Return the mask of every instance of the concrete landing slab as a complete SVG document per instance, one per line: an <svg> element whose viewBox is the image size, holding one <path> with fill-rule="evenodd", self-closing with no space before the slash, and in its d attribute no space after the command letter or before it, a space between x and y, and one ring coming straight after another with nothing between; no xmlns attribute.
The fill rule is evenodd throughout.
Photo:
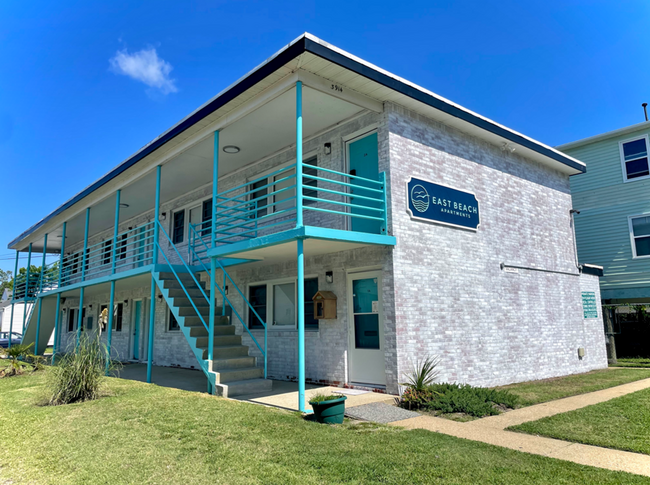
<svg viewBox="0 0 650 485"><path fill-rule="evenodd" d="M421 416L418 413L394 406L384 402L377 402L360 405L349 408L346 407L346 415L354 419L386 424L393 422Z"/></svg>
<svg viewBox="0 0 650 485"><path fill-rule="evenodd" d="M294 382L278 381L274 380L272 390L268 392L239 396L233 399L242 401L246 401L269 406L277 407L289 410L298 411L298 383ZM370 392L354 395L344 394L345 389L341 388L326 386L306 385L306 406L309 411L312 408L308 404L310 397L318 394L334 394L347 395L346 408L372 403L382 402L393 403L397 396L382 393Z"/></svg>
<svg viewBox="0 0 650 485"><path fill-rule="evenodd" d="M208 381L203 371L191 369L166 367L154 366L152 370L152 383L164 387L174 388L194 392L207 392ZM146 382L147 370L146 364L134 363L124 364L122 369L116 377L143 382Z"/></svg>

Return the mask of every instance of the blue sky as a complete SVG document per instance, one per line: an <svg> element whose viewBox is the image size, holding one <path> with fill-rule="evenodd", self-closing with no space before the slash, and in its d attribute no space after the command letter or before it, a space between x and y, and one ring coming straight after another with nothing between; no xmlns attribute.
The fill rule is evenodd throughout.
<svg viewBox="0 0 650 485"><path fill-rule="evenodd" d="M310 33L507 126L546 143L556 145L643 121L641 102L650 102L648 47L650 43L650 1L546 1L342 2L202 1L166 2L78 2L60 1L0 2L0 165L2 169L3 216L0 231L0 269L13 270L13 256L6 246L11 239L303 32Z"/></svg>

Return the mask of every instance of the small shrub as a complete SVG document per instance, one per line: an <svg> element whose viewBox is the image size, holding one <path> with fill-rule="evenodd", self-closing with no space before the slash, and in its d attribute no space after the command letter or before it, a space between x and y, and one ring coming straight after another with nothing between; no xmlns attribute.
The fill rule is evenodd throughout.
<svg viewBox="0 0 650 485"><path fill-rule="evenodd" d="M336 395L331 395L319 393L315 395L309 399L309 403L319 403L332 400L338 399L342 396Z"/></svg>
<svg viewBox="0 0 650 485"><path fill-rule="evenodd" d="M12 345L11 348L1 349L4 356L6 356L9 361L9 365L0 372L0 377L9 377L19 375L27 371L33 372L42 369L44 366L42 357L34 355L31 350L34 344L33 343L28 345L18 344Z"/></svg>
<svg viewBox="0 0 650 485"><path fill-rule="evenodd" d="M116 369L117 363L111 360L105 345L100 342L99 337L93 338L83 334L78 345L62 356L58 364L52 368L50 375L50 382L51 396L48 403L54 405L67 404L86 401L95 399L99 396L105 376L106 370L111 371Z"/></svg>
<svg viewBox="0 0 650 485"><path fill-rule="evenodd" d="M400 383L400 385L404 386L408 389L414 390L419 392L423 391L435 381L439 374L436 368L439 364L439 358L429 356L422 361L418 360L414 366L413 370L405 375L406 381L405 383Z"/></svg>
<svg viewBox="0 0 650 485"><path fill-rule="evenodd" d="M400 399L400 406L412 409L424 409L444 413L462 413L475 417L481 417L500 414L499 406L513 408L517 405L517 396L507 391L495 390L468 385L450 384L434 384L429 386L423 391L416 391L412 389L407 389Z"/></svg>

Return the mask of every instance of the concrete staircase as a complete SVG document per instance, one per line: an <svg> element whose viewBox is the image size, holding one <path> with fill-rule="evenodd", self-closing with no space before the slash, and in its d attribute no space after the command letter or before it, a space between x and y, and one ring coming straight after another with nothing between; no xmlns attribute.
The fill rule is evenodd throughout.
<svg viewBox="0 0 650 485"><path fill-rule="evenodd" d="M235 325L231 324L229 316L222 316L222 307L215 308L214 350L213 361L208 360L208 350L209 334L203 322L209 325L209 304L191 274L178 272L179 279L171 272L154 273L157 284L202 368L210 381L215 394L226 397L232 397L260 392L271 391L272 381L264 379L264 370L256 365L256 357L250 356L248 346L243 345L241 335L237 335ZM196 273L195 278L207 296L209 296L209 287Z"/></svg>

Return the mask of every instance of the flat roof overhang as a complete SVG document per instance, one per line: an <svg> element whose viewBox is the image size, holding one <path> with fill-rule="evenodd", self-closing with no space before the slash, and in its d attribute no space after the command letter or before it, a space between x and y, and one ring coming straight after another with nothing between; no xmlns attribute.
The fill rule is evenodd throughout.
<svg viewBox="0 0 650 485"><path fill-rule="evenodd" d="M288 75L299 70L313 74L341 85L350 90L381 102L391 101L426 115L495 144L505 142L514 143L522 155L555 168L568 174L574 174L586 172L585 164L550 147L492 121L331 45L309 34L305 33L224 90L212 99L95 182L83 190L25 231L9 243L8 249L18 249L19 244L51 221L60 225L59 216L94 192L106 187L115 190L119 187L119 178L137 164L153 155L162 156L171 152L185 140L206 131L216 122L225 118L240 106Z"/></svg>

